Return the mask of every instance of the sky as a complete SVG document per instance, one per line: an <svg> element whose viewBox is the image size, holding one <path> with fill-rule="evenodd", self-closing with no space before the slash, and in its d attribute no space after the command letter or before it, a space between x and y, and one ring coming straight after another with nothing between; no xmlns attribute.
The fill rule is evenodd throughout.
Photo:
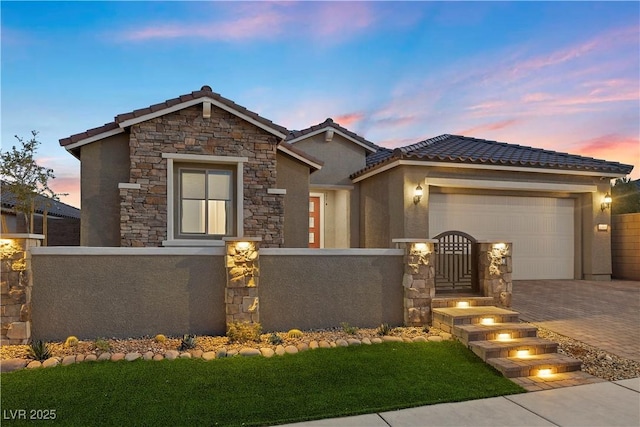
<svg viewBox="0 0 640 427"><path fill-rule="evenodd" d="M56 178L49 185L58 193L69 193L60 200L80 207L80 162L59 145L59 139L111 122L114 116L174 98L209 85L216 92L290 130L307 128L329 118L379 145L393 148L447 133L494 140L587 156L635 165L631 178L640 179L640 2L153 2L0 2L1 37L0 122L3 151L17 143L14 135L28 138L32 129L39 132L38 164L54 169Z"/></svg>

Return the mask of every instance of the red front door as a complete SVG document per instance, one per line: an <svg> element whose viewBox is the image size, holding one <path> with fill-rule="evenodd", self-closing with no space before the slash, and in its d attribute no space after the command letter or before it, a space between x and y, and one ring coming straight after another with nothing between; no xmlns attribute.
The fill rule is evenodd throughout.
<svg viewBox="0 0 640 427"><path fill-rule="evenodd" d="M309 197L309 248L320 248L320 197Z"/></svg>

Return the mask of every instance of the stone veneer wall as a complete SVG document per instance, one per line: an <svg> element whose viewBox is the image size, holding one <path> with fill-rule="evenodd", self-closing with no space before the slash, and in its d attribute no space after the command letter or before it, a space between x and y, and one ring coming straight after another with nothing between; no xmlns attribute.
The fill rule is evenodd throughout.
<svg viewBox="0 0 640 427"><path fill-rule="evenodd" d="M260 323L258 290L260 271L259 240L226 239L225 257L227 277L225 296L225 308L227 329L233 323L237 322L248 323Z"/></svg>
<svg viewBox="0 0 640 427"><path fill-rule="evenodd" d="M0 244L0 301L1 322L0 331L0 344L4 345L23 344L28 344L31 337L31 295L33 283L31 269L31 254L29 249L34 246L40 246L41 238L32 238L27 235L3 235Z"/></svg>
<svg viewBox="0 0 640 427"><path fill-rule="evenodd" d="M245 236L261 236L264 247L279 247L283 245L284 208L282 196L268 194L267 189L276 187L276 158L277 138L263 130L223 110L212 107L211 118L202 118L202 105L197 105L131 126L130 143L130 173L129 182L140 185L140 189L120 189L121 207L121 246L145 247L150 246L161 246L166 237L167 218L167 160L162 158L162 153L173 153L203 155L247 157L243 172L244 188L244 200L238 203L243 207Z"/></svg>
<svg viewBox="0 0 640 427"><path fill-rule="evenodd" d="M496 242L477 242L478 264L478 274L479 288L483 296L494 298L494 304L506 307L510 307L512 298L512 243Z"/></svg>
<svg viewBox="0 0 640 427"><path fill-rule="evenodd" d="M404 249L404 273L402 282L404 295L403 301L404 311L404 325L409 326L422 326L431 323L431 306L432 300L435 296L435 270L434 247L435 241L429 240L395 239L393 241L400 249Z"/></svg>

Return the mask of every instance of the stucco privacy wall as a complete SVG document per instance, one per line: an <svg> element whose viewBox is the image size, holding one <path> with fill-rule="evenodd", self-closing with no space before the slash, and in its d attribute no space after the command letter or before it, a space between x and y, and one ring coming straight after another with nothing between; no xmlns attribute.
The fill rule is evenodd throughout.
<svg viewBox="0 0 640 427"><path fill-rule="evenodd" d="M612 215L612 231L611 236L612 258L612 265L613 277L617 279L635 280L640 281L640 213L632 213L628 214Z"/></svg>
<svg viewBox="0 0 640 427"><path fill-rule="evenodd" d="M225 334L225 329L224 297L226 278L222 248L198 249L155 249L172 255L149 254L145 255L136 254L135 249L115 248L110 252L102 248L64 248L65 254L55 248L43 248L43 252L34 251L32 258L34 285L32 296L32 335L35 339L62 340L72 334L81 339L95 339L99 337L134 337L161 333L169 335L196 334Z"/></svg>
<svg viewBox="0 0 640 427"><path fill-rule="evenodd" d="M263 249L261 253L261 285L259 289L261 322L264 330L287 330L291 328L305 329L335 327L344 322L360 327L378 327L382 322L397 326L403 324L403 251L391 249L382 250L368 249L337 250L329 249Z"/></svg>
<svg viewBox="0 0 640 427"><path fill-rule="evenodd" d="M267 194L268 189L276 188L276 160L277 138L265 131L224 110L212 107L211 118L204 118L201 106L194 106L132 125L129 142L130 150L130 166L128 183L139 184L141 189L120 189L120 222L121 246L161 246L163 241L172 237L167 235L167 221L174 221L167 217L167 159L162 158L162 153L172 153L236 157L245 157L249 160L243 166L243 202L238 204L243 210L244 218L243 223L245 236L262 236L263 247L279 247L283 245L283 233L284 209L282 196Z"/></svg>

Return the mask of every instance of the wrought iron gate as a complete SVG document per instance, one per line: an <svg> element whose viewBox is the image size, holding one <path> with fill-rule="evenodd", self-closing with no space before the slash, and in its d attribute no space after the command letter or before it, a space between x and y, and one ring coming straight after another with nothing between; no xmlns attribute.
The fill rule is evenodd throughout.
<svg viewBox="0 0 640 427"><path fill-rule="evenodd" d="M435 270L436 274L435 281L436 292L468 292L472 293L477 291L477 269L475 252L476 244L476 239L466 233L458 231L447 231L433 237L439 241L435 246Z"/></svg>

